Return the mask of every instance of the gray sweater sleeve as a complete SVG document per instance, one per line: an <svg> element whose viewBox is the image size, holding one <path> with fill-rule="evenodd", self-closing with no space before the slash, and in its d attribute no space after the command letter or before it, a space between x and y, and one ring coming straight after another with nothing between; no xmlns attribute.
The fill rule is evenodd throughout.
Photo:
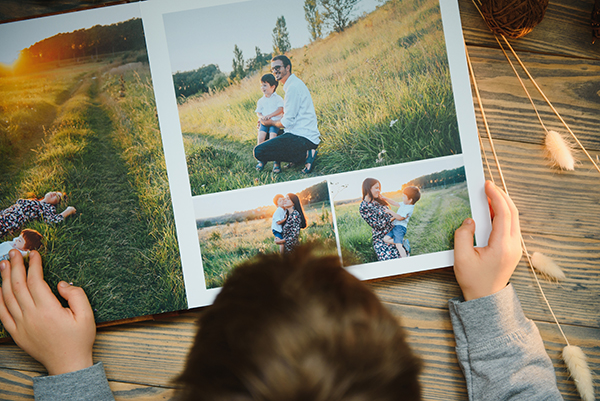
<svg viewBox="0 0 600 401"><path fill-rule="evenodd" d="M107 379L101 361L88 368L73 372L59 375L34 377L33 380L34 396L36 401L71 401L75 400L88 401L114 401L114 397L109 387Z"/></svg>
<svg viewBox="0 0 600 401"><path fill-rule="evenodd" d="M525 317L515 291L511 284L495 294L467 302L459 298L449 300L449 309L456 340L456 353L465 377L470 400L563 400L558 389L553 365L545 350L539 331L533 322Z"/></svg>

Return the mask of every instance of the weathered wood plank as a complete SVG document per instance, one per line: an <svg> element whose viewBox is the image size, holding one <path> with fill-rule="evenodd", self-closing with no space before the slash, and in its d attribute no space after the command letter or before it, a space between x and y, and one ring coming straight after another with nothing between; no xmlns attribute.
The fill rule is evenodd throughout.
<svg viewBox="0 0 600 401"><path fill-rule="evenodd" d="M521 51L531 51L568 56L600 59L600 48L599 43L591 44L592 39L590 21L594 0L551 0L543 20L530 33L523 37L515 40L510 40L512 46ZM497 47L497 43L486 24L473 4L472 0L459 0L459 5L464 36L467 44Z"/></svg>
<svg viewBox="0 0 600 401"><path fill-rule="evenodd" d="M530 253L537 251L552 257L562 268L568 278L559 283L552 283L541 279L542 287L557 317L562 324L571 324L592 327L600 327L600 240L571 238L556 236L525 234L524 238ZM447 310L447 300L460 295L460 289L455 280L452 268L443 269L398 277L369 283L371 287L382 300L389 303L429 307ZM524 257L512 277L511 282L517 291L526 314L530 318L540 321L552 321L552 318L540 294L534 278Z"/></svg>
<svg viewBox="0 0 600 401"><path fill-rule="evenodd" d="M128 326L128 331L137 331L137 342L122 342L121 333L115 328L106 329L101 335L105 337L105 342L96 346L96 358L102 359L117 399L152 400L169 399L173 396L169 379L178 373L180 369L171 364L162 365L169 370L168 374L160 374L154 369L149 369L147 375L140 377L137 372L149 366L156 355L162 357L161 343L156 341L155 331L159 337L173 337L171 341L184 339L188 345L194 335L188 331L193 322L193 316L189 316L170 318L168 325L172 328L167 333L159 322L150 322L143 328L139 328L137 323ZM425 400L462 400L467 399L464 378L457 362L454 350L455 342L447 310L385 303L406 329L409 343L424 360L424 370L421 379ZM566 400L578 400L572 381L568 377L559 354L564 344L554 324L537 323L555 368L559 387ZM596 376L600 373L600 329L565 325L564 329L572 344L580 346L587 355L591 369ZM21 368L0 369L0 384L2 399L12 400L31 399L30 377L40 374L28 372ZM182 365L185 357L178 352L174 359L179 359ZM146 387L151 384L166 388ZM109 350L118 351L109 356ZM7 344L2 344L0 349L6 348ZM145 354L139 351L145 349Z"/></svg>
<svg viewBox="0 0 600 401"><path fill-rule="evenodd" d="M543 145L539 145L513 142L493 139L510 195L519 209L521 225L523 232L594 239L600 239L600 173L594 169L590 161L579 155L580 162L574 171L563 172L549 167L549 162L544 158ZM487 139L483 139L484 147L491 165L491 170L497 184L501 184ZM599 151L590 151L595 161L600 153Z"/></svg>
<svg viewBox="0 0 600 401"><path fill-rule="evenodd" d="M547 97L587 150L600 150L600 136L598 132L600 125L600 61L595 61L527 53L519 53L519 56ZM481 96L483 106L493 138L503 139L540 144L543 143L545 133L525 92L500 49L479 48L468 45L468 50ZM548 129L567 134L569 133L518 65L517 70L531 95L543 121ZM480 112L480 108L473 89L473 96L480 134L486 135Z"/></svg>

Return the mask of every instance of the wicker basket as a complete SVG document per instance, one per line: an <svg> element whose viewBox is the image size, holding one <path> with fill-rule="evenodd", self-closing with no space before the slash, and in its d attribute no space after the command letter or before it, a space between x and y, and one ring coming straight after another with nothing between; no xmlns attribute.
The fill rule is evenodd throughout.
<svg viewBox="0 0 600 401"><path fill-rule="evenodd" d="M481 10L488 27L496 34L501 34L507 37L515 39L523 36L530 32L543 18L548 4L548 0L480 0L481 4Z"/></svg>

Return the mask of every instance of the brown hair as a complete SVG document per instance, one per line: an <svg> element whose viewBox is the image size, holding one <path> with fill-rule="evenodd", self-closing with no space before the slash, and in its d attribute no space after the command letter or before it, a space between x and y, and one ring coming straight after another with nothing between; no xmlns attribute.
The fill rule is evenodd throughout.
<svg viewBox="0 0 600 401"><path fill-rule="evenodd" d="M21 236L23 237L25 244L24 246L25 250L36 250L40 248L42 244L41 239L43 238L41 234L35 230L31 229L25 229L21 231Z"/></svg>
<svg viewBox="0 0 600 401"><path fill-rule="evenodd" d="M227 280L212 306L203 312L199 321L200 326L183 372L175 381L184 386L179 392L180 400L234 400L239 401L260 400L265 401L296 400L333 401L350 400L355 401L420 400L420 386L418 380L421 364L406 343L405 334L395 318L366 286L342 268L338 256L317 256L305 245L286 255L262 255L237 267Z"/></svg>
<svg viewBox="0 0 600 401"><path fill-rule="evenodd" d="M419 188L414 186L409 186L404 189L403 192L407 197L407 198L412 200L413 205L420 199L421 195Z"/></svg>
<svg viewBox="0 0 600 401"><path fill-rule="evenodd" d="M300 218L300 228L303 229L307 227L306 217L305 216L304 211L302 207L301 202L299 198L296 194L292 193L288 193L287 195L290 199L294 205L294 209L299 212Z"/></svg>
<svg viewBox="0 0 600 401"><path fill-rule="evenodd" d="M285 197L281 194L277 194L273 199L274 204L277 206L278 206L278 201L282 198L283 198Z"/></svg>
<svg viewBox="0 0 600 401"><path fill-rule="evenodd" d="M388 202L383 199L374 197L371 191L371 189L375 184L379 184L381 187L381 183L376 179L372 178L367 178L363 181L362 186L362 194L363 200L365 199L368 194L371 199L371 201L374 201L379 203L384 206L389 206Z"/></svg>

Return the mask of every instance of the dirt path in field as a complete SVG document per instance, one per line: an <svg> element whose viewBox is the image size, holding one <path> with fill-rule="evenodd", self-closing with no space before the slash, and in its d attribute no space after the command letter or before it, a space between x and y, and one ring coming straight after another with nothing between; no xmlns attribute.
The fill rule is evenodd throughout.
<svg viewBox="0 0 600 401"><path fill-rule="evenodd" d="M138 217L139 200L128 179L128 167L121 157L122 150L114 143L112 137L113 127L110 117L101 104L98 92L99 83L93 80L90 92L90 103L84 114L90 133L86 135L86 147L80 154L80 164L68 178L72 191L71 197L77 200L78 221L81 232L72 234L76 245L70 244L71 250L68 256L78 269L76 273L79 282L86 281L90 283L88 290L92 303L97 310L97 318L102 321L146 314L144 302L139 300L141 290L152 288L151 264L145 255L152 246L152 241L148 234L148 225Z"/></svg>
<svg viewBox="0 0 600 401"><path fill-rule="evenodd" d="M411 245L414 246L419 243L419 241L425 234L425 232L441 209L443 197L439 196L434 199L434 200L430 207L425 208L421 215L422 220L420 224L412 228L409 221L409 227L407 231L407 237L411 241Z"/></svg>

